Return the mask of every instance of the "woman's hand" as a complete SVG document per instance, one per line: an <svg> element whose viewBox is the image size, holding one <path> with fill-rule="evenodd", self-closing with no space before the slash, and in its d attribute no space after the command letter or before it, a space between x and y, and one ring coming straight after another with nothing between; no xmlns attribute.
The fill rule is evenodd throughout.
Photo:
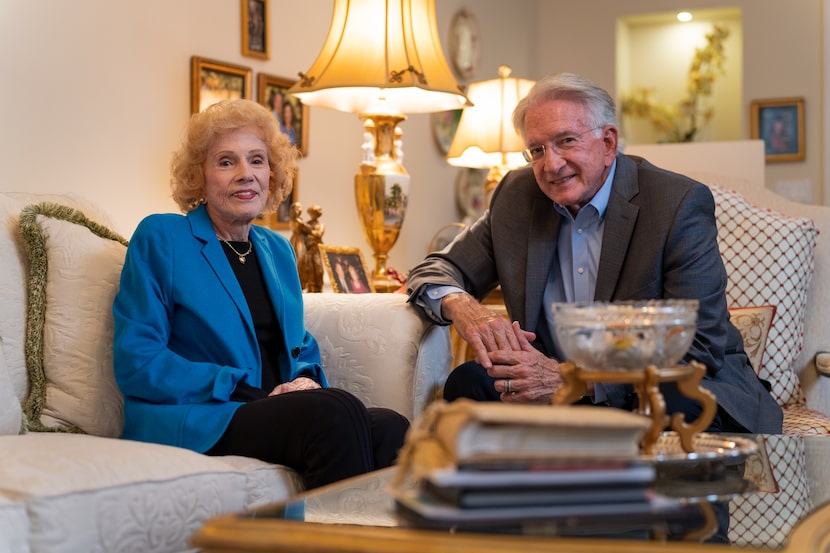
<svg viewBox="0 0 830 553"><path fill-rule="evenodd" d="M269 393L269 397L294 391L309 390L322 388L320 384L312 379L307 377L299 377L292 381L281 384L277 386Z"/></svg>

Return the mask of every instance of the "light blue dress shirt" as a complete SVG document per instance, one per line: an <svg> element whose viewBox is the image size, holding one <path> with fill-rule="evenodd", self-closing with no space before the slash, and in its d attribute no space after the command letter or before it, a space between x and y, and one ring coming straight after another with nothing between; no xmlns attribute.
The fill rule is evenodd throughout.
<svg viewBox="0 0 830 553"><path fill-rule="evenodd" d="M554 207L562 217L557 246L557 263L551 268L544 294L545 315L549 328L553 331L554 325L552 305L558 302L575 302L592 301L594 298L604 225L604 220L616 167L615 160L604 183L588 204L579 211L575 218L566 207L553 203ZM559 271L555 270L558 264Z"/></svg>

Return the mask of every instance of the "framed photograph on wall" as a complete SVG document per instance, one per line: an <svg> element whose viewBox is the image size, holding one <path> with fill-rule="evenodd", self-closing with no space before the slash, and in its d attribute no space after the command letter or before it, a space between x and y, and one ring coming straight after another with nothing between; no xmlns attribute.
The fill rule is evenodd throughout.
<svg viewBox="0 0 830 553"><path fill-rule="evenodd" d="M763 139L765 146L765 158L767 162L773 162L796 161L805 159L804 98L783 98L782 99L756 100L751 102L751 138L756 139Z"/></svg>
<svg viewBox="0 0 830 553"><path fill-rule="evenodd" d="M258 88L257 101L269 109L277 120L283 132L287 134L291 140L299 149L303 156L308 155L308 107L295 97L286 95L287 90L296 82L285 78L259 73L258 78Z"/></svg>
<svg viewBox="0 0 830 553"><path fill-rule="evenodd" d="M270 59L269 42L269 0L241 0L241 21L242 55L262 59Z"/></svg>
<svg viewBox="0 0 830 553"><path fill-rule="evenodd" d="M339 293L369 293L374 292L369 276L369 271L365 263L360 249L355 247L344 247L321 244L319 248L321 256L334 292Z"/></svg>
<svg viewBox="0 0 830 553"><path fill-rule="evenodd" d="M246 67L208 59L196 56L191 56L191 113L197 113L212 104L222 100L243 98L252 99L252 70Z"/></svg>
<svg viewBox="0 0 830 553"><path fill-rule="evenodd" d="M255 219L255 223L268 227L274 230L290 230L291 216L291 205L299 200L298 187L298 177L295 175L294 184L291 193L278 205L275 212L265 215L261 215Z"/></svg>

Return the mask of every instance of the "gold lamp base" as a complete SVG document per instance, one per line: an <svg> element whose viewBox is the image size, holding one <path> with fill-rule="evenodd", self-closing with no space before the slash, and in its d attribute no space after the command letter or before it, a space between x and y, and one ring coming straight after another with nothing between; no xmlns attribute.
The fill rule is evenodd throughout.
<svg viewBox="0 0 830 553"><path fill-rule="evenodd" d="M485 206L489 208L491 197L493 192L504 176L510 169L509 167L502 165L497 165L490 168L485 180L484 193L485 191Z"/></svg>
<svg viewBox="0 0 830 553"><path fill-rule="evenodd" d="M372 284L376 292L392 292L402 285L390 276L387 267L388 253L397 241L403 222L408 202L410 177L401 163L401 132L397 125L406 118L401 114L361 114L360 118L364 121L363 161L355 178L355 195L359 218L366 239L374 253L375 265L371 275Z"/></svg>

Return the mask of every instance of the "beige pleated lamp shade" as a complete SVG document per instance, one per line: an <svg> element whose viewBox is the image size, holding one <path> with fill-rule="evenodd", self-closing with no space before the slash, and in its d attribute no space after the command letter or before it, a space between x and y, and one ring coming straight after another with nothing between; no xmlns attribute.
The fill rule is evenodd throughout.
<svg viewBox="0 0 830 553"><path fill-rule="evenodd" d="M535 82L533 80L510 78L511 68L502 65L499 69L499 78L469 84L468 96L473 105L464 109L446 158L450 164L463 167L488 168L498 167L505 168L519 167L526 164L521 152L525 147L523 140L515 131L512 122L512 113L519 100L524 97Z"/></svg>
<svg viewBox="0 0 830 553"><path fill-rule="evenodd" d="M300 80L288 90L306 104L355 113L420 113L462 108L469 102L453 76L442 50L436 22L435 0L335 0L332 21L327 38L316 60L307 72L300 74Z"/></svg>

